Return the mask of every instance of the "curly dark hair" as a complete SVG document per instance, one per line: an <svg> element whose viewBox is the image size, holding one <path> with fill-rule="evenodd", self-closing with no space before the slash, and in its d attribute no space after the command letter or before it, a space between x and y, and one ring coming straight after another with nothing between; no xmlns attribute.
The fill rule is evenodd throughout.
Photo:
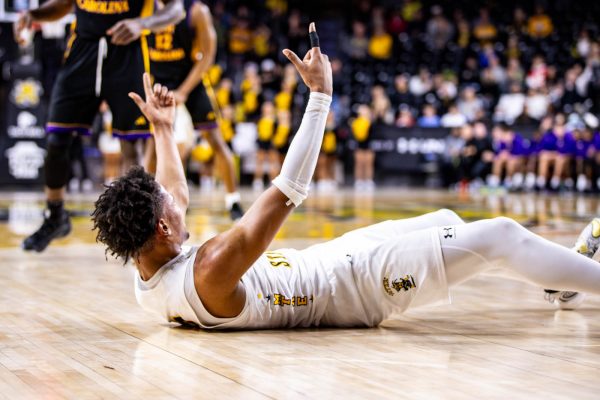
<svg viewBox="0 0 600 400"><path fill-rule="evenodd" d="M94 224L93 229L98 231L96 241L107 245L106 253L121 259L126 263L132 257L137 257L146 244L150 242L154 234L156 225L162 213L163 203L163 197L160 186L150 174L146 173L142 167L132 167L127 174L110 184L95 203L95 209L91 216Z"/></svg>

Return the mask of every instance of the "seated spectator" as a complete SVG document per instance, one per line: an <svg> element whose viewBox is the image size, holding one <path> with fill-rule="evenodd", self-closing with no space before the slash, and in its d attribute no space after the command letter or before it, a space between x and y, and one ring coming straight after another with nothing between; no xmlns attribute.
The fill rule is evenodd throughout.
<svg viewBox="0 0 600 400"><path fill-rule="evenodd" d="M418 75L412 76L409 82L409 87L410 93L414 96L419 97L424 95L429 92L432 88L432 84L431 75L428 69L424 66L420 67Z"/></svg>
<svg viewBox="0 0 600 400"><path fill-rule="evenodd" d="M482 43L492 42L496 37L498 32L495 26L490 19L489 12L488 8L480 8L479 13L479 18L475 23L473 29L473 35L476 39Z"/></svg>
<svg viewBox="0 0 600 400"><path fill-rule="evenodd" d="M373 120L377 122L381 122L385 124L392 124L394 119L394 113L392 108L391 103L383 87L378 85L373 87L371 92L372 100L371 104L372 116Z"/></svg>
<svg viewBox="0 0 600 400"><path fill-rule="evenodd" d="M396 76L394 81L395 87L395 91L391 97L392 106L396 109L402 104L407 104L409 105L417 103L413 94L409 91L408 76L403 74Z"/></svg>
<svg viewBox="0 0 600 400"><path fill-rule="evenodd" d="M444 15L443 10L439 5L434 5L431 9L432 18L428 21L426 30L427 34L427 43L430 49L437 52L445 49L454 32L454 29L452 25Z"/></svg>
<svg viewBox="0 0 600 400"><path fill-rule="evenodd" d="M507 79L507 83L509 87L513 84L517 84L521 87L523 85L525 76L524 71L522 67L518 58L509 58L506 71Z"/></svg>
<svg viewBox="0 0 600 400"><path fill-rule="evenodd" d="M492 166L492 173L488 178L488 185L492 188L497 188L501 183L506 189L513 190L521 190L523 182L523 174L525 163L525 151L524 140L522 136L516 133L507 124L499 124L494 127L495 132L494 136L499 139L496 145L496 152Z"/></svg>
<svg viewBox="0 0 600 400"><path fill-rule="evenodd" d="M441 126L441 120L436 111L435 107L431 104L427 104L423 106L422 115L418 120L417 125L422 128L437 128Z"/></svg>
<svg viewBox="0 0 600 400"><path fill-rule="evenodd" d="M505 69L500 63L499 59L495 54L489 58L489 62L487 67L482 71L481 79L483 85L493 87L497 90L504 87L506 83L507 79L507 74Z"/></svg>
<svg viewBox="0 0 600 400"><path fill-rule="evenodd" d="M529 18L528 23L528 32L530 37L534 39L543 39L548 37L553 31L553 26L552 21L549 16L545 14L543 7L539 3L535 9L535 14Z"/></svg>
<svg viewBox="0 0 600 400"><path fill-rule="evenodd" d="M253 34L250 28L250 22L248 14L249 12L246 6L241 6L238 10L238 14L235 18L232 26L229 31L229 52L235 55L243 55L249 52L252 48L252 39Z"/></svg>
<svg viewBox="0 0 600 400"><path fill-rule="evenodd" d="M460 112L455 104L451 104L449 108L447 113L442 116L441 121L441 126L447 128L458 128L467 123L467 118Z"/></svg>
<svg viewBox="0 0 600 400"><path fill-rule="evenodd" d="M476 58L472 57L468 57L465 61L465 64L463 68L461 68L460 75L460 82L467 84L479 84L480 80L480 71L478 62Z"/></svg>
<svg viewBox="0 0 600 400"><path fill-rule="evenodd" d="M581 67L576 66L567 70L565 74L564 82L560 104L562 111L568 113L573 111L573 106L578 103L581 102L582 98L578 92L577 83L577 79L581 71Z"/></svg>
<svg viewBox="0 0 600 400"><path fill-rule="evenodd" d="M257 124L257 145L255 169L253 185L254 190L258 191L263 189L264 185L264 165L272 154L272 141L275 133L276 121L276 111L272 102L264 102L261 107L261 116ZM272 180L277 176L278 170L278 165L274 165L269 159L269 179Z"/></svg>
<svg viewBox="0 0 600 400"><path fill-rule="evenodd" d="M521 37L528 34L528 25L527 16L525 12L522 7L518 6L513 10L513 18L509 27L508 28L508 32L512 35L517 37Z"/></svg>
<svg viewBox="0 0 600 400"><path fill-rule="evenodd" d="M370 108L366 105L360 105L357 112L357 116L351 123L351 128L352 134L357 143L357 147L354 156L354 177L355 181L354 186L356 190L373 190L375 186L373 179L374 173L374 153L370 146L370 130L372 117Z"/></svg>
<svg viewBox="0 0 600 400"><path fill-rule="evenodd" d="M415 120L411 110L409 106L405 105L401 105L399 109L398 117L397 117L395 125L401 128L409 128L415 126Z"/></svg>
<svg viewBox="0 0 600 400"><path fill-rule="evenodd" d="M530 70L526 78L526 83L529 88L537 89L541 88L545 86L548 73L548 69L545 62L543 57L538 55L539 56L534 57L532 63Z"/></svg>
<svg viewBox="0 0 600 400"><path fill-rule="evenodd" d="M522 92L519 84L512 83L510 93L502 94L494 112L494 120L497 122L502 122L511 125L523 114L525 106L525 96Z"/></svg>
<svg viewBox="0 0 600 400"><path fill-rule="evenodd" d="M483 114L484 109L483 102L477 97L476 93L475 88L471 86L468 86L463 89L461 97L457 102L457 106L460 113L466 117L468 121L473 121L477 119L481 119L484 115Z"/></svg>
<svg viewBox="0 0 600 400"><path fill-rule="evenodd" d="M549 99L543 90L530 89L525 100L525 112L526 116L535 121L540 121L547 114L549 105Z"/></svg>
<svg viewBox="0 0 600 400"><path fill-rule="evenodd" d="M433 78L433 83L435 94L440 101L445 105L447 105L454 101L457 95L456 76L451 73L447 73L443 74L436 74Z"/></svg>
<svg viewBox="0 0 600 400"><path fill-rule="evenodd" d="M494 155L493 144L488 132L486 125L483 122L479 121L473 124L474 143L477 149L476 160L471 170L470 174L473 179L483 182L491 171Z"/></svg>
<svg viewBox="0 0 600 400"><path fill-rule="evenodd" d="M590 127L580 126L574 130L574 136L576 141L575 148L575 163L576 189L580 192L586 192L590 190L593 177L593 167L595 155L595 150L593 145L594 135Z"/></svg>
<svg viewBox="0 0 600 400"><path fill-rule="evenodd" d="M458 173L458 169L460 162L460 155L465 143L461 135L461 129L457 127L452 129L449 135L445 139L445 149L439 160L439 169L443 187L448 187L457 182L459 178ZM465 121L461 126L464 125Z"/></svg>
<svg viewBox="0 0 600 400"><path fill-rule="evenodd" d="M368 51L369 55L376 60L389 60L392 54L392 47L393 41L391 35L385 31L385 29L383 21L375 21L372 35L369 40Z"/></svg>
<svg viewBox="0 0 600 400"><path fill-rule="evenodd" d="M352 24L352 35L348 41L345 47L345 51L348 56L353 60L358 61L362 61L366 59L368 53L369 43L369 39L367 38L365 25L359 21L354 21Z"/></svg>

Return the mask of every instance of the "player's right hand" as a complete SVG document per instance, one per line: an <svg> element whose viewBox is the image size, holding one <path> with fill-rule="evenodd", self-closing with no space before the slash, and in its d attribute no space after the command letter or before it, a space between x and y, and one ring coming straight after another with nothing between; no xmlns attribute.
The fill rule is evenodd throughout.
<svg viewBox="0 0 600 400"><path fill-rule="evenodd" d="M136 93L130 91L129 96L137 105L148 120L148 121L156 126L166 127L172 131L175 115L175 101L173 93L164 86L157 84L152 87L149 73L143 73L143 80L145 95L145 101Z"/></svg>
<svg viewBox="0 0 600 400"><path fill-rule="evenodd" d="M13 27L14 38L17 43L21 45L25 45L25 40L22 34L25 29L31 29L33 19L28 11L27 11L20 14L16 22L14 22Z"/></svg>
<svg viewBox="0 0 600 400"><path fill-rule="evenodd" d="M300 60L298 56L292 51L288 49L283 50L283 54L289 59L296 68L304 82L308 86L311 91L324 93L331 96L333 91L332 82L332 72L330 63L327 55L322 54L319 47L314 47L308 51L303 60ZM309 27L309 32L316 32L315 24L311 23Z"/></svg>

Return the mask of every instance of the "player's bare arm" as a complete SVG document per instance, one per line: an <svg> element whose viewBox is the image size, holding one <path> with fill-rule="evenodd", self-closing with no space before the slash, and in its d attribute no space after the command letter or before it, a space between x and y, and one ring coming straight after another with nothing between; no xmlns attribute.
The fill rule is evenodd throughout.
<svg viewBox="0 0 600 400"><path fill-rule="evenodd" d="M185 12L182 0L165 1L165 7L156 11L150 16L142 18L125 19L118 22L106 32L111 38L111 43L117 45L126 45L140 38L140 37L146 29L154 32L158 31L167 26L178 22L185 17Z"/></svg>
<svg viewBox="0 0 600 400"><path fill-rule="evenodd" d="M202 82L203 77L215 60L217 38L209 8L204 4L197 2L190 9L190 23L195 31L195 35L193 48L196 53L194 57L195 63L186 78L175 92L175 98L178 104L185 103L192 90Z"/></svg>
<svg viewBox="0 0 600 400"><path fill-rule="evenodd" d="M22 31L26 29L30 29L33 22L48 22L57 20L63 17L72 11L74 0L49 0L38 8L26 11L21 14L13 26L14 36L17 43L22 44L24 39L21 36Z"/></svg>
<svg viewBox="0 0 600 400"><path fill-rule="evenodd" d="M154 138L156 142L157 162L157 169L155 178L172 197L184 216L189 203L189 192L185 175L173 135L173 128L175 113L175 103L173 94L164 86L157 84L152 87L149 74L145 73L143 77L145 96L145 101L136 93L128 94L135 102L146 117L154 125Z"/></svg>
<svg viewBox="0 0 600 400"><path fill-rule="evenodd" d="M231 229L206 242L199 251L195 266L195 283L196 289L206 309L216 317L232 317L240 314L245 302L245 292L240 280L242 276L268 247L281 226L293 209L292 204L300 203L302 199L297 200L283 184L279 184L275 179L275 184L262 194L239 222ZM282 52L294 65L310 91L328 97L332 95L332 80L331 67L327 56L320 53L319 47L313 47L301 61L295 53L287 49ZM292 144L287 158L301 156L297 153L305 151L302 144ZM316 151L318 155L323 132L305 132L319 140ZM314 162L308 156L298 164L309 164ZM306 183L311 180L314 164ZM295 187L297 182L289 182L290 186ZM315 32L314 24L311 24L310 30ZM299 133L294 140L303 135ZM285 163L282 172L287 169ZM298 169L306 165L297 165ZM317 129L324 130L324 126Z"/></svg>

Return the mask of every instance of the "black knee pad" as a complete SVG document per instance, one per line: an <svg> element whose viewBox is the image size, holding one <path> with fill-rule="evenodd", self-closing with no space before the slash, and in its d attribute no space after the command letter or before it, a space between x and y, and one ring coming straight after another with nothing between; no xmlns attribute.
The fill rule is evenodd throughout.
<svg viewBox="0 0 600 400"><path fill-rule="evenodd" d="M69 154L72 141L72 135L69 133L52 133L48 135L47 146L47 152L45 160L45 182L47 187L51 189L59 189L66 186L70 173L70 159Z"/></svg>

